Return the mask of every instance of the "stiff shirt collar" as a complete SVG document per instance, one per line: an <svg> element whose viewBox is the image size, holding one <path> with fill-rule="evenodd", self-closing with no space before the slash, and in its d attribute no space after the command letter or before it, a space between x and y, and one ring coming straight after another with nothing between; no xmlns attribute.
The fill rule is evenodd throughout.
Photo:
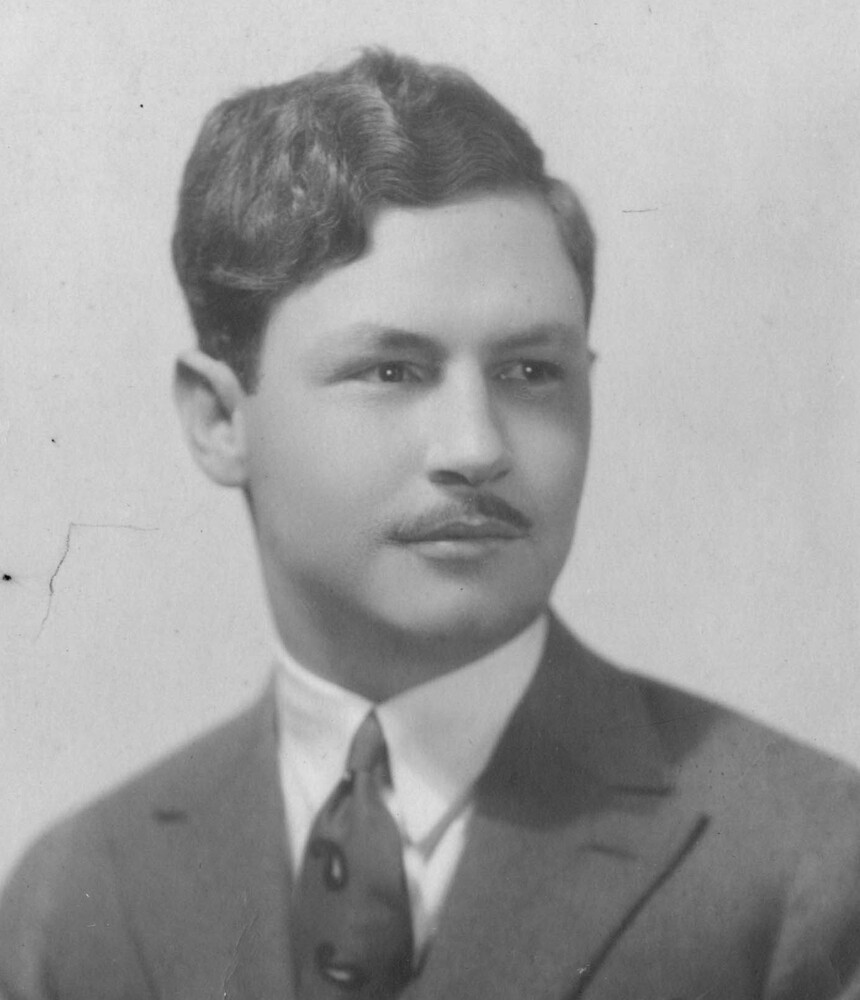
<svg viewBox="0 0 860 1000"><path fill-rule="evenodd" d="M296 662L279 642L277 646L276 683L282 768L306 808L306 819L297 825L293 817L294 853L300 856L313 818L342 776L352 738L367 713L375 708L387 743L393 789L391 806L409 843L430 849L454 812L460 809L487 763L509 719L535 673L543 650L548 624L544 614L512 640L481 659L412 688L378 705L313 673Z"/></svg>

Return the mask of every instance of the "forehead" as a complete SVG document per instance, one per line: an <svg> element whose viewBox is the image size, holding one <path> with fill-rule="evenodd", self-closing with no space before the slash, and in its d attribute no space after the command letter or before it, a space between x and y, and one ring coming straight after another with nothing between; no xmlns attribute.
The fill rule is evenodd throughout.
<svg viewBox="0 0 860 1000"><path fill-rule="evenodd" d="M457 338L504 336L545 323L585 329L584 300L579 281L564 248L551 210L536 196L519 193L490 194L427 208L385 207L372 222L367 250L358 260L325 273L320 279L295 291L275 308L269 328L289 327L290 335L302 337L314 330L318 336L368 324Z"/></svg>

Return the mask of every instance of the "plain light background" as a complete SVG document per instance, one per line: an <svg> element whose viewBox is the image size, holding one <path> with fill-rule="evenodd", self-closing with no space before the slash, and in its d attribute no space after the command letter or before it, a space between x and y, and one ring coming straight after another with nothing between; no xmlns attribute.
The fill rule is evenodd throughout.
<svg viewBox="0 0 860 1000"><path fill-rule="evenodd" d="M0 18L0 449L0 876L38 828L231 712L255 695L267 671L269 627L249 529L239 496L212 488L190 463L171 407L171 359L192 337L169 261L168 245L180 172L203 115L213 103L244 86L284 80L372 42L466 68L523 118L547 153L550 169L575 183L590 208L601 240L593 336L598 352L592 461L574 554L557 591L557 607L583 637L620 662L727 702L838 755L860 764L857 505L860 480L860 279L860 24L856 0L590 0L281 1L55 0L36 4L5 0Z"/></svg>

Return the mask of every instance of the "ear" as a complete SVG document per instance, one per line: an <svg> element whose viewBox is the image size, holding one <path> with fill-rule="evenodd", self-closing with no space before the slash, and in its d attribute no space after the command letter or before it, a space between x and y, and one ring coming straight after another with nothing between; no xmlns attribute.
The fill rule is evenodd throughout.
<svg viewBox="0 0 860 1000"><path fill-rule="evenodd" d="M247 479L247 442L242 404L246 395L233 370L226 364L198 350L189 350L178 357L174 379L174 397L192 454L200 467L216 483L227 486L244 486Z"/></svg>

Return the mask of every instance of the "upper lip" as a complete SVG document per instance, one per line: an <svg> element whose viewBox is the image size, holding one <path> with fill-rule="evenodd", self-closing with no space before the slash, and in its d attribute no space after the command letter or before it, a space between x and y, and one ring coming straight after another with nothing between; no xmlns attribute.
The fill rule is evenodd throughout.
<svg viewBox="0 0 860 1000"><path fill-rule="evenodd" d="M414 516L405 519L394 525L389 535L391 541L401 544L435 541L459 540L516 539L528 536L533 524L525 514L505 500L495 495L477 493L466 497L448 501Z"/></svg>

